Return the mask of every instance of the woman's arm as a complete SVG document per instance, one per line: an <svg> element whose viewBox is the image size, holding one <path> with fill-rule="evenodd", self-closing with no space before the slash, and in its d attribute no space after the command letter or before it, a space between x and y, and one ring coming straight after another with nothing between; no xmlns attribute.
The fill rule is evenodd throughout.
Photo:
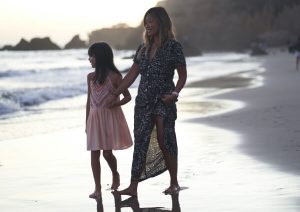
<svg viewBox="0 0 300 212"><path fill-rule="evenodd" d="M125 89L122 93L123 97L120 101L117 100L112 102L111 105L111 107L114 107L123 105L127 103L131 100L131 95L129 91L127 90L129 89ZM115 74L113 78L114 83L115 87L119 87L119 86L122 82L122 76L117 74Z"/></svg>
<svg viewBox="0 0 300 212"><path fill-rule="evenodd" d="M131 66L131 67L129 71L119 85L116 89L111 92L115 97L119 96L121 93L125 92L135 80L139 74L139 65L135 63Z"/></svg>
<svg viewBox="0 0 300 212"><path fill-rule="evenodd" d="M124 95L124 104L130 101L131 97L129 91L128 92L128 87L134 82L137 77L139 73L139 65L135 63L131 66L131 67L129 71L124 78L115 89L111 90L111 95L108 97L107 104L108 102L107 107L109 107L110 108L115 106L116 102L117 102L116 99L121 93ZM130 99L129 98L130 95Z"/></svg>
<svg viewBox="0 0 300 212"><path fill-rule="evenodd" d="M178 93L179 93L184 86L186 82L187 77L187 73L186 66L179 66L177 69L178 76L178 80L175 87L174 91Z"/></svg>
<svg viewBox="0 0 300 212"><path fill-rule="evenodd" d="M171 103L175 101L178 97L179 92L181 91L184 86L186 82L187 77L187 73L186 66L178 66L177 69L178 79L174 90L169 95L165 95L162 99L163 102L167 103Z"/></svg>
<svg viewBox="0 0 300 212"><path fill-rule="evenodd" d="M187 75L186 67L185 66L181 66L177 68L178 79L174 90L175 92L179 93L184 86L186 81Z"/></svg>

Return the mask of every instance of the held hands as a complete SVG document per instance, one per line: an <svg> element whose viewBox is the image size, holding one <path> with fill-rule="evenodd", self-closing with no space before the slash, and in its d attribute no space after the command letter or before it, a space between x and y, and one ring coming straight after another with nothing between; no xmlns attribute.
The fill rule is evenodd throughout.
<svg viewBox="0 0 300 212"><path fill-rule="evenodd" d="M107 103L106 107L108 108L112 108L118 105L117 102L118 104L118 100L116 96L110 93L110 94L107 98Z"/></svg>
<svg viewBox="0 0 300 212"><path fill-rule="evenodd" d="M116 91L113 87L110 91L110 95L106 98L109 98L107 99L107 103L106 107L108 108L112 108L121 105L119 104L120 102L117 97L119 96L117 94L116 96Z"/></svg>

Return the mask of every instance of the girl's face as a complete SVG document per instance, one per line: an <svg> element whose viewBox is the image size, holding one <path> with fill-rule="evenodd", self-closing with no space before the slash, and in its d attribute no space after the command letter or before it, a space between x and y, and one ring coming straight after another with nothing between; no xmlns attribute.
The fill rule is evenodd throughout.
<svg viewBox="0 0 300 212"><path fill-rule="evenodd" d="M157 21L153 16L149 15L147 15L145 19L145 25L144 25L146 32L149 37L156 36L158 34L159 30L159 26Z"/></svg>
<svg viewBox="0 0 300 212"><path fill-rule="evenodd" d="M89 56L89 60L92 67L95 68L96 66L96 58L93 56Z"/></svg>

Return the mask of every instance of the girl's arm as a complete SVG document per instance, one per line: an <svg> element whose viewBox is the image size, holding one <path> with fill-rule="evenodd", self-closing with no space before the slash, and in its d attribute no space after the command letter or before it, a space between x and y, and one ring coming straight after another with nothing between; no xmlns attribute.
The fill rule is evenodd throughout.
<svg viewBox="0 0 300 212"><path fill-rule="evenodd" d="M91 75L89 74L88 73L87 80L87 84L88 88L87 95L86 110L86 125L87 123L87 122L90 110L90 85L89 83Z"/></svg>

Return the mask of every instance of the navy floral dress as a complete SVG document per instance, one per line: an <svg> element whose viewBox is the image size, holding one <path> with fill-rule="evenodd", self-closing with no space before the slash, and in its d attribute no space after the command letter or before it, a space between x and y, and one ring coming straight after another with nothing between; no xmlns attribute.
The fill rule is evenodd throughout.
<svg viewBox="0 0 300 212"><path fill-rule="evenodd" d="M161 100L163 95L168 94L174 90L175 86L173 80L175 69L181 66L186 66L185 58L180 43L173 39L168 39L156 52L151 62L148 56L149 54L149 48L143 44L139 46L134 58L134 62L139 65L141 77L138 89L138 93L135 102L134 125L134 138L135 140L133 158L131 175L133 180L140 181L156 176L166 170L166 167L162 152L159 147L156 136L156 130L154 124L155 117L158 116L163 119L164 131L164 143L166 148L170 153L172 155L177 158L178 151L175 130L175 121L177 117L176 103L166 104Z"/></svg>

